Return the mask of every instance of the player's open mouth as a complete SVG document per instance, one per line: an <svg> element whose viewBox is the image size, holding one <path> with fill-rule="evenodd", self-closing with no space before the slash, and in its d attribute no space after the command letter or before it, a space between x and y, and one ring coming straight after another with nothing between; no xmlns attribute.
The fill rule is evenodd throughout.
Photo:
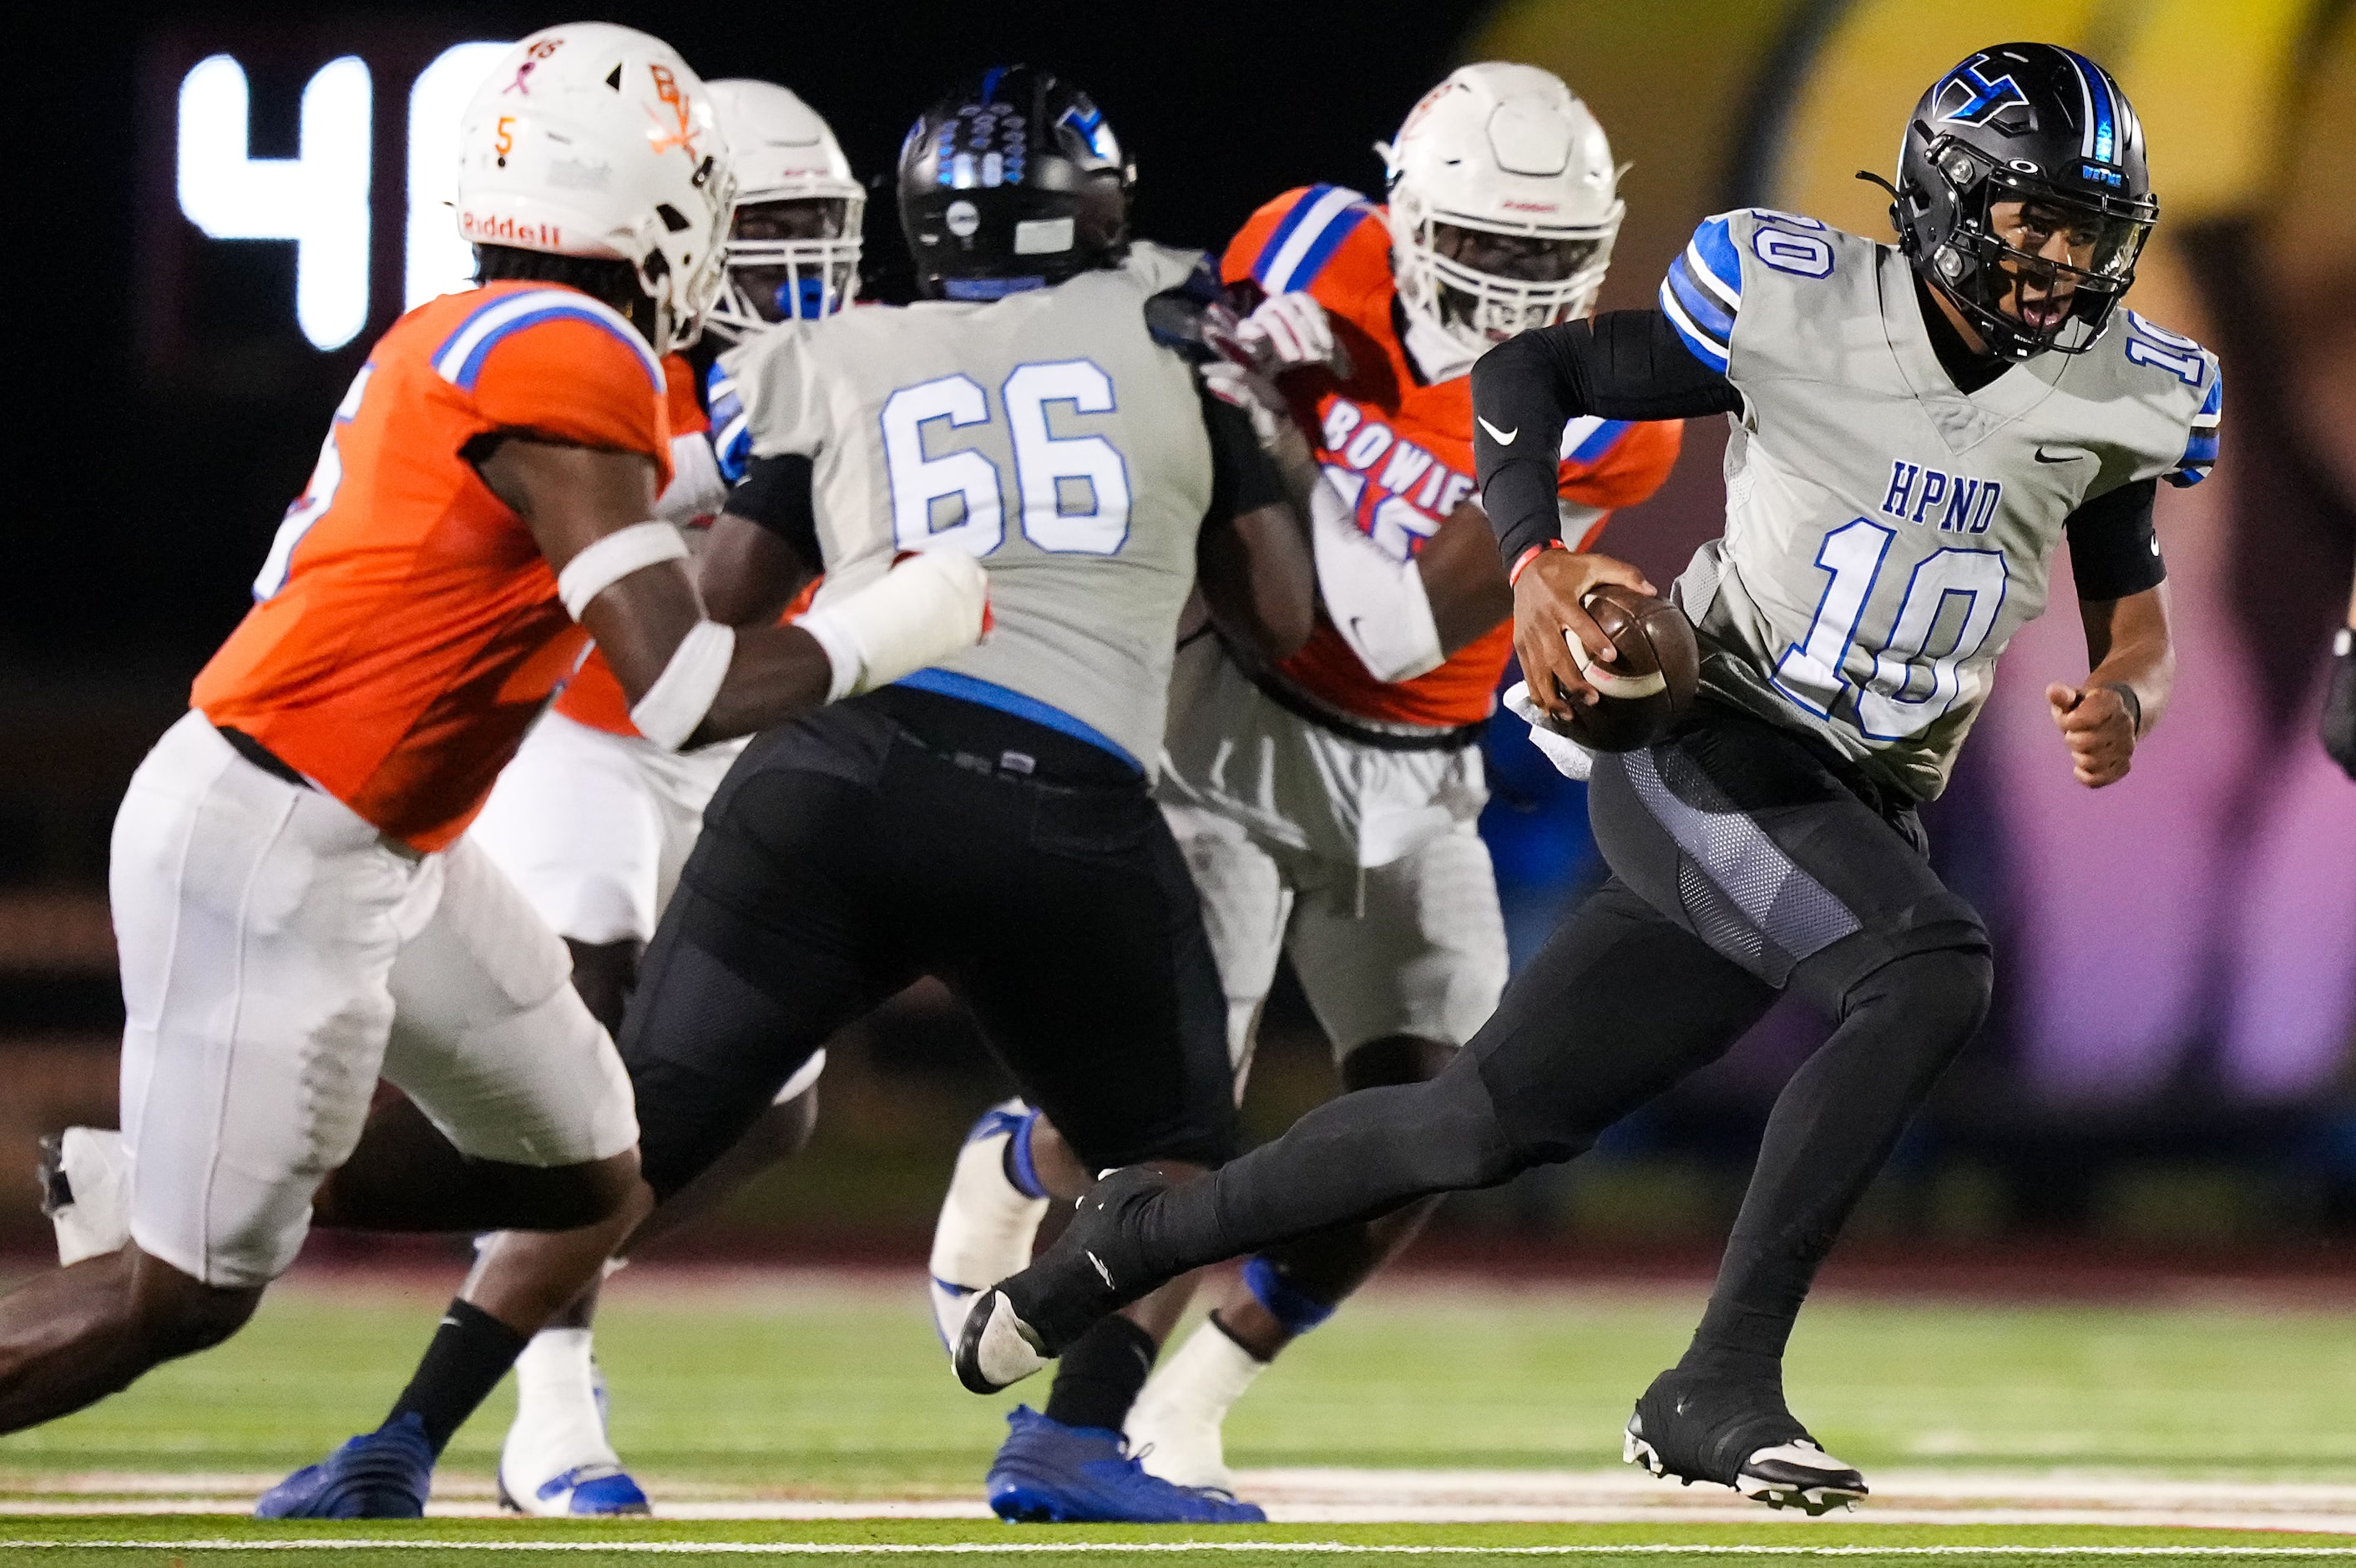
<svg viewBox="0 0 2356 1568"><path fill-rule="evenodd" d="M2071 297L2067 295L2031 294L2024 289L2017 299L2017 314L2025 326L2040 332L2056 329L2066 320L2071 311Z"/></svg>

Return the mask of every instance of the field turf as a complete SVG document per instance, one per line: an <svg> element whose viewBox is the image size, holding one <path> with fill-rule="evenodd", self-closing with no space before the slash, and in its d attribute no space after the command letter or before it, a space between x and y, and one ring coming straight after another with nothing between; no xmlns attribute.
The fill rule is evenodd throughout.
<svg viewBox="0 0 2356 1568"><path fill-rule="evenodd" d="M944 1554L1102 1563L1205 1557L1224 1564L1441 1555L1446 1561L1781 1561L1798 1548L1830 1561L2015 1562L2207 1560L2356 1561L2356 1536L2008 1525L1875 1523L1869 1510L1804 1524L1759 1510L1757 1523L1268 1525L1181 1545L1184 1531L1043 1530L956 1520L626 1521L605 1527L439 1519L405 1526L270 1527L228 1519L55 1517L44 1505L151 1507L174 1494L238 1498L378 1419L430 1331L446 1284L416 1276L302 1276L277 1290L243 1335L74 1418L0 1440L0 1563L603 1563L626 1560L596 1542L727 1545L766 1558L807 1542L817 1557ZM1832 1450L1866 1468L2247 1482L2356 1483L2356 1317L2256 1301L2064 1307L1833 1299L1812 1305L1793 1347L1789 1383L1795 1409ZM728 1276L637 1269L617 1278L599 1330L618 1447L657 1499L973 1499L1008 1405L1044 1395L1044 1381L985 1402L957 1390L933 1338L916 1280L889 1283L830 1275ZM1231 1458L1241 1467L1594 1471L1617 1460L1617 1430L1636 1391L1676 1355L1698 1304L1694 1292L1451 1289L1411 1283L1378 1290L1304 1341L1261 1381L1230 1423ZM504 1391L453 1444L443 1477L451 1496L481 1498L509 1408Z"/></svg>

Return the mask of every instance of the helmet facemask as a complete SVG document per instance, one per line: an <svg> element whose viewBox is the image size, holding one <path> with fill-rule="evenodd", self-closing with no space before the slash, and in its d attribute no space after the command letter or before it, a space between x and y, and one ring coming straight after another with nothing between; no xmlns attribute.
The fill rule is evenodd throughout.
<svg viewBox="0 0 2356 1568"><path fill-rule="evenodd" d="M846 306L857 295L864 201L863 195L823 195L740 202L725 252L726 283L709 323L715 335L733 341L776 324L823 318Z"/></svg>
<svg viewBox="0 0 2356 1568"><path fill-rule="evenodd" d="M1983 152L1953 137L1932 142L1928 159L1953 206L1954 220L1944 239L1915 260L1927 279L1957 307L1994 353L2021 360L2047 351L2079 354L2092 347L2133 280L2136 260L2158 216L2157 200L2067 190L2038 174L1997 164Z"/></svg>
<svg viewBox="0 0 2356 1568"><path fill-rule="evenodd" d="M1519 333L1588 315L1606 274L1619 220L1617 210L1608 223L1573 230L1533 231L1439 216L1411 198L1404 204L1395 190L1392 204L1395 225L1395 264L1402 302L1477 354Z"/></svg>

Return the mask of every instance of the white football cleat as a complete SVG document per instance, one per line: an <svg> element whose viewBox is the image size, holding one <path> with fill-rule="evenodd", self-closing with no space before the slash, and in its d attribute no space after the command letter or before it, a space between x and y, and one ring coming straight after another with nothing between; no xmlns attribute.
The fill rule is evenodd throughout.
<svg viewBox="0 0 2356 1568"><path fill-rule="evenodd" d="M1236 1496L1236 1480L1224 1457L1222 1423L1229 1409L1269 1363L1258 1360L1215 1324L1207 1321L1152 1375L1126 1420L1125 1432L1131 1450L1148 1472L1181 1487L1215 1489Z"/></svg>
<svg viewBox="0 0 2356 1568"><path fill-rule="evenodd" d="M504 1508L517 1512L547 1517L586 1517L648 1514L651 1509L643 1491L623 1467L606 1435L605 1391L592 1356L590 1329L545 1329L532 1338L517 1360L518 1409L504 1443L498 1475L498 1499Z"/></svg>
<svg viewBox="0 0 2356 1568"><path fill-rule="evenodd" d="M70 1266L84 1260L118 1251L127 1244L131 1189L129 1152L120 1132L77 1126L40 1140L39 1177L43 1190L42 1210L52 1220L61 1265Z"/></svg>
<svg viewBox="0 0 2356 1568"><path fill-rule="evenodd" d="M1028 1197L1007 1178L1003 1161L1009 1142L1033 1113L1023 1101L1015 1098L991 1108L974 1123L959 1151L937 1222L929 1262L930 1295L940 1341L952 1355L974 1296L1029 1264L1035 1235L1048 1208L1048 1199Z"/></svg>

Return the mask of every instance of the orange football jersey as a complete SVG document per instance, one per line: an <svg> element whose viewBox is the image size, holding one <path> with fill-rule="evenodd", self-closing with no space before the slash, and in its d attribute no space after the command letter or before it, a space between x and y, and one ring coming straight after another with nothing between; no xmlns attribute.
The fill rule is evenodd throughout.
<svg viewBox="0 0 2356 1568"><path fill-rule="evenodd" d="M1469 375L1432 384L1421 381L1405 344L1384 209L1353 189L1320 185L1287 192L1257 211L1226 251L1222 273L1230 283L1250 278L1269 295L1306 290L1324 307L1351 371L1345 378L1317 370L1288 376L1285 388L1321 464L1354 510L1359 525L1395 555L1408 559L1462 503L1478 500L1472 438L1473 415ZM1423 675L1392 684L1376 681L1322 615L1310 642L1280 668L1292 682L1342 712L1386 722L1451 728L1487 718L1511 649L1511 621L1497 626ZM1573 503L1606 510L1641 501L1664 481L1680 448L1681 424L1633 424L1590 417L1572 422L1564 437L1560 494ZM1598 518L1583 542L1593 540L1605 521Z"/></svg>
<svg viewBox="0 0 2356 1568"><path fill-rule="evenodd" d="M635 736L637 733L629 716L629 701L602 653L593 646L586 650L580 667L563 685L553 705L554 711L574 721L616 735ZM710 426L698 392L696 371L685 356L674 353L663 359L669 429L672 438L706 434Z"/></svg>
<svg viewBox="0 0 2356 1568"><path fill-rule="evenodd" d="M474 437L505 429L647 455L670 478L662 364L625 317L581 291L542 283L502 282L433 300L404 316L379 340L338 408L309 488L289 510L254 587L257 603L197 678L191 702L216 724L241 729L390 836L430 852L462 833L528 726L587 642L557 597L555 579L521 518L496 498L460 452Z"/></svg>

